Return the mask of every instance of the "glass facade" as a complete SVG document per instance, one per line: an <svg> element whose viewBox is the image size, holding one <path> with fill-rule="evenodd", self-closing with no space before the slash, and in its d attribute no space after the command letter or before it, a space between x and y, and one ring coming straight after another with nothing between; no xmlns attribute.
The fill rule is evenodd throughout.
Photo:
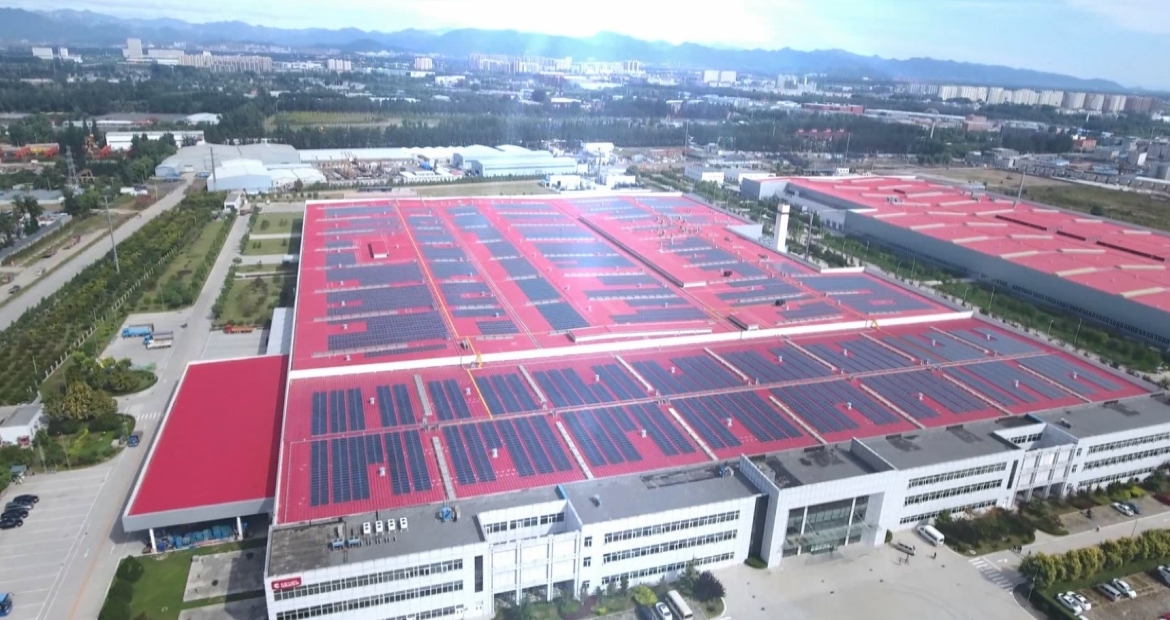
<svg viewBox="0 0 1170 620"><path fill-rule="evenodd" d="M803 553L819 553L828 552L838 547L860 542L864 533L868 528L865 522L869 497L864 496L801 508L792 509L789 514L782 555L786 557Z"/></svg>

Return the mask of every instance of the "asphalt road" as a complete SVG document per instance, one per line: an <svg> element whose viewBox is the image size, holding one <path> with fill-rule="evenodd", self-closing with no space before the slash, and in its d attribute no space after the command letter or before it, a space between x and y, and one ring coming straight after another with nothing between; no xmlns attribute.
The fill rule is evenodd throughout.
<svg viewBox="0 0 1170 620"><path fill-rule="evenodd" d="M138 429L144 431L144 441L141 447L124 449L122 454L111 462L92 468L96 472L106 472L101 488L78 529L78 533L53 582L44 593L44 603L35 615L19 616L31 620L91 620L97 616L121 557L140 553L145 545L143 533L127 534L121 530L120 518L145 457L161 422L162 414L188 362L199 358L204 350L211 328L211 309L219 293L248 224L247 218L238 218L194 306L176 312L188 326L178 335L174 346L156 368L160 380L151 390L119 399L120 410L138 417ZM36 475L38 482L67 474ZM14 487L14 492L29 492L30 486ZM0 539L0 556L9 553Z"/></svg>
<svg viewBox="0 0 1170 620"><path fill-rule="evenodd" d="M109 240L100 240L50 273L41 277L27 287L23 294L0 307L0 330L6 329L28 309L34 307L44 298L54 293L86 267L94 263L111 251ZM119 243L138 230L156 216L178 204L184 196L184 192L192 179L186 178L175 190L165 196L153 205L142 211L141 216L130 219L115 230L114 237Z"/></svg>

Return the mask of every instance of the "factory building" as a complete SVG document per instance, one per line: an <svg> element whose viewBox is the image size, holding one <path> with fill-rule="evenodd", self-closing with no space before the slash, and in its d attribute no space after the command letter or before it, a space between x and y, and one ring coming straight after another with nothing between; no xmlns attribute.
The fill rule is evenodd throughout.
<svg viewBox="0 0 1170 620"><path fill-rule="evenodd" d="M1045 206L1011 200L907 178L864 177L849 179L788 179L782 191L786 201L821 213L836 220L847 234L868 238L903 252L1009 289L1012 294L1072 313L1164 349L1170 347L1170 276L1163 266L1170 257L1170 237L1164 233Z"/></svg>
<svg viewBox="0 0 1170 620"><path fill-rule="evenodd" d="M105 136L107 145L114 151L127 151L131 149L134 137L158 140L167 135L171 135L177 145L182 145L184 141L190 141L197 145L206 144L203 130L172 130L170 131L144 131L122 132L108 132Z"/></svg>
<svg viewBox="0 0 1170 620"><path fill-rule="evenodd" d="M158 530L217 520L244 534L253 523L269 523L264 585L269 620L479 619L495 615L498 598L584 596L623 580L636 584L676 578L688 563L714 570L758 556L774 569L793 556L827 552L844 545L882 545L886 532L910 529L944 511L966 513L1147 476L1170 455L1170 406L1155 387L877 275L855 270L817 272L736 232L745 222L675 193L626 195L313 201L306 205L295 306L283 337L288 354L190 365L175 392L128 503L121 525L156 544Z"/></svg>

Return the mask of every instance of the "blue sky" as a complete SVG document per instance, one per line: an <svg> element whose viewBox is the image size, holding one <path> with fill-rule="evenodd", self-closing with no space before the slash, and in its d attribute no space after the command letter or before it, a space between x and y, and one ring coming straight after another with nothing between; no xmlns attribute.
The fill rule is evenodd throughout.
<svg viewBox="0 0 1170 620"><path fill-rule="evenodd" d="M358 0L326 4L296 0L234 0L230 3L194 3L160 0L57 0L49 4L39 0L8 0L12 5L33 9L62 8L85 9L127 17L171 17L197 22L234 19L274 27L356 27L371 30L482 28L519 30L578 36L609 30L646 39L711 44L733 47L792 48L805 50L838 48L857 53L899 58L918 56L1005 65L1115 80L1127 86L1170 89L1170 0L724 0L696 3L661 0L590 0L568 3L531 0ZM571 14L555 7L572 7Z"/></svg>

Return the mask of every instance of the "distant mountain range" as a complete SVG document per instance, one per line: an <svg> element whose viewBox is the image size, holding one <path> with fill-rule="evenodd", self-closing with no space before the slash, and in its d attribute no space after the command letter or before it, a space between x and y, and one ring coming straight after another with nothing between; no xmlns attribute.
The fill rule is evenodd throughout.
<svg viewBox="0 0 1170 620"><path fill-rule="evenodd" d="M268 28L236 21L195 24L173 19L123 19L93 12L64 10L41 12L0 8L0 42L15 44L117 45L131 36L162 45L181 40L190 44L256 43L293 47L326 47L352 51L379 51L426 53L460 57L473 53L543 56L601 60L638 60L647 65L665 65L690 69L715 68L765 74L827 73L835 77L859 77L1068 90L1125 91L1117 82L1101 79L1088 79L1025 69L923 58L898 60L859 55L840 50L803 52L786 48L777 50L736 50L692 44L674 45L662 42L650 42L612 33L600 33L587 39L510 31L466 29L438 33L411 29L388 33L349 28L337 30Z"/></svg>

